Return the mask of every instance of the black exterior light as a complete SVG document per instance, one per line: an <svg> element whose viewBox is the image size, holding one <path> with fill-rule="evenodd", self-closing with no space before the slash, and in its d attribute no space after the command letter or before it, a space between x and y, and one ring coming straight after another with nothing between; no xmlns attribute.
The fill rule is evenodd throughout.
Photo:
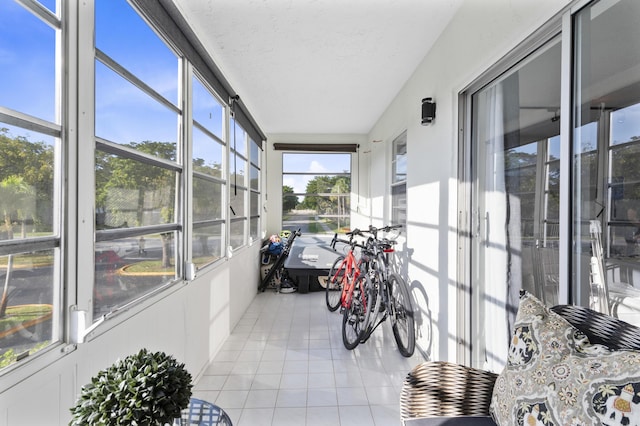
<svg viewBox="0 0 640 426"><path fill-rule="evenodd" d="M430 96L426 98L422 99L422 108L421 125L427 125L432 123L435 118L436 108L436 104Z"/></svg>

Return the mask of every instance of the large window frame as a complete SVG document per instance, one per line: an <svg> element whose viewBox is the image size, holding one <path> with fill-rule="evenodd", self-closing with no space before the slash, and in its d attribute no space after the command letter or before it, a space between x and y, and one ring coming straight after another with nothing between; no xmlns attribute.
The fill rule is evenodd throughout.
<svg viewBox="0 0 640 426"><path fill-rule="evenodd" d="M49 214L46 232L32 235L16 227L18 238L0 240L0 258L11 258L17 265L29 253L46 251L51 312L47 324L47 336L31 348L18 348L17 357L0 366L0 384L6 389L75 349L77 344L89 341L156 302L178 286L193 279L198 269L215 268L227 254L231 220L229 213L229 163L232 153L244 162L242 181L237 186L245 191L242 196L243 224L237 249L258 238L261 224L261 146L266 138L241 101L233 103L232 89L203 50L174 5L140 0L119 0L174 57L173 91L165 92L162 85L100 43L94 45L96 11L101 5L94 2L54 2L60 10L52 10L35 0L20 2L4 2L51 32L46 53L51 60L45 73L51 87L36 98L43 99L49 92L48 104L56 109L45 114L31 111L34 104L0 103L0 127L27 144L46 139L51 149L46 152L51 170L50 207L40 205L36 210ZM125 243L139 256L149 255L152 246L148 236L166 236L170 244L171 269L151 287L117 303L102 305L95 301L95 289L102 278L95 252L103 244ZM140 94L158 110L168 111L175 119L170 139L172 149L155 151L141 149L145 140L121 139L104 124L101 111L96 112L96 101L104 98L103 75L108 75ZM118 189L114 182L96 174L96 167L112 166L106 173L117 175L124 170L136 171L156 170L161 183L151 192L147 191L139 212L127 206L127 197L121 196L118 204L104 205L95 187L107 183L109 190ZM222 163L219 172L205 173L192 165L194 128L205 132L221 152ZM219 128L211 131L194 112L191 77L198 78L218 104ZM212 196L221 208L200 220L192 220L194 176L204 178L219 188ZM214 257L197 264L195 247L201 244L194 230L203 225L217 226L221 247ZM243 148L231 149L228 142L232 124L242 129ZM21 29L24 23L15 18L7 28ZM24 208L43 201L25 197ZM163 213L152 203L154 198L168 210ZM137 187L133 185L123 192L133 197ZM107 159L117 159L119 170L113 169L115 163ZM24 71L25 61L14 68ZM22 161L16 169L33 161ZM136 61L145 61L144 53ZM108 31L116 31L116 24Z"/></svg>
<svg viewBox="0 0 640 426"><path fill-rule="evenodd" d="M196 269L200 270L224 257L227 238L226 209L222 208L226 203L227 177L227 144L224 137L226 126L228 110L221 100L198 72L194 69L191 75L191 93L193 93L192 124L187 130L191 132L190 137L192 143L186 148L191 150L191 209L192 213L191 234L191 257ZM199 187L203 187L204 192L195 192Z"/></svg>
<svg viewBox="0 0 640 426"><path fill-rule="evenodd" d="M395 138L392 143L391 176L391 184L390 188L391 200L391 223L394 225L403 225L406 230L407 220L407 162L408 158L407 153L407 133L406 129L402 134Z"/></svg>
<svg viewBox="0 0 640 426"><path fill-rule="evenodd" d="M252 243L261 239L261 223L262 199L262 150L260 144L250 137L249 142L249 171L248 175L249 183L249 242Z"/></svg>
<svg viewBox="0 0 640 426"><path fill-rule="evenodd" d="M302 150L286 151L282 153L282 172L283 186L282 202L283 206L282 229L294 231L299 227L299 220L307 221L308 233L319 234L342 232L349 229L351 208L352 154L331 150L332 145L327 145L324 150L315 152ZM344 159L348 159L348 170L338 170ZM321 161L332 157L335 161ZM304 190L299 186L305 184Z"/></svg>
<svg viewBox="0 0 640 426"><path fill-rule="evenodd" d="M8 105L0 105L0 138L7 149L4 154L3 176L0 186L2 192L3 232L0 241L0 252L4 273L0 290L2 297L1 309L4 319L25 314L16 310L31 304L43 308L26 320L33 327L22 330L25 323L4 322L1 339L27 335L26 342L3 345L0 357L0 386L4 388L27 376L41 366L58 358L67 338L66 315L69 305L65 298L63 279L63 265L67 240L63 237L67 229L64 219L70 210L64 199L63 159L68 153L68 140L64 130L70 106L63 102L65 91L71 90L62 68L62 58L67 52L63 27L64 14L59 10L51 10L37 3L19 4L5 1L3 15L12 21L3 28L8 31L33 31L37 27L41 39L31 38L28 42L16 35L19 44L8 46L21 61L5 75L3 83L14 87L2 88ZM15 89L21 94L17 99L40 99L43 104L13 104L9 98ZM30 72L31 58L36 62L41 59L46 55L45 61L38 63L36 73ZM21 291L25 285L37 286L42 285L27 292ZM30 166L39 167L36 174L26 171ZM38 91L37 97L28 95L35 87ZM20 369L24 365L32 365L26 369Z"/></svg>
<svg viewBox="0 0 640 426"><path fill-rule="evenodd" d="M187 95L179 76L185 73L185 63L180 56L136 10L123 0L109 2L98 0L95 9L96 36L95 57L95 165L96 209L94 295L91 311L94 323L107 315L112 315L184 278L184 204L182 196L185 184L185 147L188 143L180 130L184 128L185 119L182 98ZM161 93L153 87L154 74L160 71L173 78L178 88L177 95L171 90ZM145 119L133 128L142 133L120 136L133 127L127 113L129 99L116 95L123 92L126 97L134 96L135 108ZM124 20L133 28L127 43L118 43L111 35L120 36L113 19ZM144 275L122 273L142 263L149 264ZM142 56L127 55L128 49L137 50ZM153 71L148 73L146 62L155 65ZM103 137L103 131L109 132L110 140ZM167 129L155 129L164 126L159 123L167 123Z"/></svg>
<svg viewBox="0 0 640 426"><path fill-rule="evenodd" d="M229 246L230 250L234 251L247 244L247 238L249 210L249 187L248 183L249 167L248 155L249 145L249 135L244 129L235 119L235 114L232 107L232 114L230 122L230 131L228 136L229 144L229 233Z"/></svg>

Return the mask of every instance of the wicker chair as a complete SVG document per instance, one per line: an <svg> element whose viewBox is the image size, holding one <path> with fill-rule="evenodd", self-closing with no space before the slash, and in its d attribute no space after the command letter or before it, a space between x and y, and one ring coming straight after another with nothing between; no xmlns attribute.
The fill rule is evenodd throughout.
<svg viewBox="0 0 640 426"><path fill-rule="evenodd" d="M415 367L405 378L400 397L400 412L403 423L410 418L432 417L489 416L489 409L494 383L498 374L453 363L432 361L423 363ZM640 329L625 322L582 306L568 305L558 305L551 309L585 334L592 343L604 345L614 350L631 349L640 350Z"/></svg>

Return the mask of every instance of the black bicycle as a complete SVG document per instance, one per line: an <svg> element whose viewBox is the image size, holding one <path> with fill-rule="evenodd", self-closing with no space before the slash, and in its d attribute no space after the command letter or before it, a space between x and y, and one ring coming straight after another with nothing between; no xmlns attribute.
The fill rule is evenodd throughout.
<svg viewBox="0 0 640 426"><path fill-rule="evenodd" d="M408 287L404 279L394 271L389 261L389 255L395 251L394 246L397 241L386 238L378 239L378 231L388 232L403 227L399 225L377 228L370 226L368 232L371 236L367 241L367 253L371 259L367 273L369 279L368 286L365 290L366 307L365 312L364 325L361 329L360 343L364 343L369 338L376 328L388 318L390 319L394 337L401 354L406 357L412 356L415 349L415 327L414 314Z"/></svg>
<svg viewBox="0 0 640 426"><path fill-rule="evenodd" d="M284 263L289 254L292 245L296 237L301 235L301 227L297 231L291 232L284 245L282 252L278 256L261 282L259 289L262 292L264 292L271 280L279 274L280 277L284 276Z"/></svg>

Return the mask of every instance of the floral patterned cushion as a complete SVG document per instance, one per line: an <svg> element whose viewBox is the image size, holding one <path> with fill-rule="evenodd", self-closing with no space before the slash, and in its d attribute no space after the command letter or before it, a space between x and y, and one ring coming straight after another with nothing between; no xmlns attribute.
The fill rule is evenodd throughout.
<svg viewBox="0 0 640 426"><path fill-rule="evenodd" d="M491 414L498 425L549 426L608 425L640 425L640 351L613 351L604 346L591 344L585 335L560 316L546 308L541 302L529 293L523 292L521 298L506 366L496 381L491 402Z"/></svg>

